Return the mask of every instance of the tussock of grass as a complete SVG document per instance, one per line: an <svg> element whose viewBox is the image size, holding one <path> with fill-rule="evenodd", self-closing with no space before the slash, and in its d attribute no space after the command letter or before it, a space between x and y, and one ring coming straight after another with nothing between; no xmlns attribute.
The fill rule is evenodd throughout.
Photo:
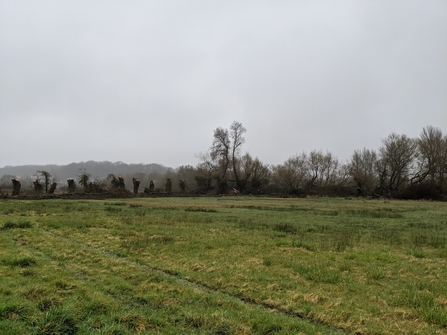
<svg viewBox="0 0 447 335"><path fill-rule="evenodd" d="M72 335L76 334L78 330L77 320L72 316L76 313L65 308L60 306L55 306L57 307L52 307L45 313L44 317L39 320L37 324L36 329L38 334L47 335L61 334Z"/></svg>
<svg viewBox="0 0 447 335"><path fill-rule="evenodd" d="M329 264L314 265L310 265L305 263L300 263L293 267L294 269L299 275L308 280L320 283L335 284L339 282L341 278L341 273L339 269L331 269Z"/></svg>
<svg viewBox="0 0 447 335"><path fill-rule="evenodd" d="M218 213L218 210L217 210L213 208L206 208L196 207L193 207L189 208L185 208L184 210L187 212L197 212L214 213Z"/></svg>
<svg viewBox="0 0 447 335"><path fill-rule="evenodd" d="M2 259L2 263L8 266L13 267L20 267L22 268L31 266L36 264L36 260L32 257L26 256L13 256Z"/></svg>
<svg viewBox="0 0 447 335"><path fill-rule="evenodd" d="M16 222L10 221L8 221L4 223L1 229L5 230L8 229L23 228L21 229L28 228L32 228L32 224L30 221Z"/></svg>

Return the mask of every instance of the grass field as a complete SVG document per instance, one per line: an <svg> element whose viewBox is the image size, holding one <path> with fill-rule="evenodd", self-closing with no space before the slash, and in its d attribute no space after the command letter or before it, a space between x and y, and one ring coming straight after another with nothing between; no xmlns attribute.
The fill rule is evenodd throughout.
<svg viewBox="0 0 447 335"><path fill-rule="evenodd" d="M216 198L176 198L109 200L48 200L34 201L6 200L0 202L0 334L6 334L356 334L447 334L447 203L320 198L284 199L238 197Z"/></svg>

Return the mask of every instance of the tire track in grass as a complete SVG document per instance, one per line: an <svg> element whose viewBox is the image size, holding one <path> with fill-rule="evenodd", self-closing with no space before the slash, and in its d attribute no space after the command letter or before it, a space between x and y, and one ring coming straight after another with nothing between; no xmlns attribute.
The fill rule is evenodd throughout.
<svg viewBox="0 0 447 335"><path fill-rule="evenodd" d="M82 242L66 236L58 234L53 231L42 227L36 226L36 228L45 234L47 234L57 238L93 251L108 258L120 261L139 268L147 272L154 273L175 281L185 286L201 290L205 292L217 294L228 298L235 299L240 302L253 308L268 311L275 310L275 311L287 316L300 319L316 325L326 327L331 333L340 334L349 334L345 330L325 323L308 316L302 313L289 310L281 306L257 301L249 297L231 294L217 289L201 281L196 281L186 278L180 276L173 271L144 264L137 261L133 261L129 259L96 247L88 243Z"/></svg>

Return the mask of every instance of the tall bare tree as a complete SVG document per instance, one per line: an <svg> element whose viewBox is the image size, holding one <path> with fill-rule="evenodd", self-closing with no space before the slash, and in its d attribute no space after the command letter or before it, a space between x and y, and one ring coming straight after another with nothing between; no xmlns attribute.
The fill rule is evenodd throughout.
<svg viewBox="0 0 447 335"><path fill-rule="evenodd" d="M417 162L418 160L418 169L413 181L420 183L428 180L433 185L441 186L444 182L447 171L446 163L447 161L447 134L445 137L440 129L430 126L426 126L422 131L420 137L417 141L418 155Z"/></svg>
<svg viewBox="0 0 447 335"><path fill-rule="evenodd" d="M197 166L197 170L194 178L195 178L198 192L209 192L212 188L212 182L216 167L212 158L209 152L205 152L207 153L202 153L197 155L199 162Z"/></svg>
<svg viewBox="0 0 447 335"><path fill-rule="evenodd" d="M380 154L380 158L377 165L379 171L381 186L390 192L398 191L401 186L410 180L410 176L413 168L414 160L417 154L417 141L404 135L399 135L392 133L382 141L382 145L379 150Z"/></svg>
<svg viewBox="0 0 447 335"><path fill-rule="evenodd" d="M243 136L246 131L246 128L240 122L234 121L230 127L231 149L231 155L233 171L237 186L240 191L244 191L246 184L247 178L241 181L240 175L240 171L241 145L245 142L245 138Z"/></svg>
<svg viewBox="0 0 447 335"><path fill-rule="evenodd" d="M217 166L217 171L219 171L217 178L218 180L218 185L220 193L225 193L227 187L228 181L228 177L227 175L230 164L230 157L231 143L229 134L228 130L220 127L214 130L213 141L212 145L210 149L210 155L213 160Z"/></svg>

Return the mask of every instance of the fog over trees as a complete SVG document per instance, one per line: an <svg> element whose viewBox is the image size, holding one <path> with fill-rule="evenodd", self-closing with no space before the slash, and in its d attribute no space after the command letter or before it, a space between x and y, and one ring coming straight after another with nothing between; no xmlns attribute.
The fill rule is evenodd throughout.
<svg viewBox="0 0 447 335"><path fill-rule="evenodd" d="M181 166L174 169L157 164L133 164L102 162L73 163L65 166L50 165L42 166L8 166L0 169L0 191L12 193L13 184L20 180L22 192L36 188L36 183L44 185L44 190L47 194L51 183L51 194L57 183L58 192L68 192L67 179L72 179L80 184L76 192L95 192L126 188L136 193L141 184L140 193L153 194L161 192L187 194L238 194L296 196L347 196L388 197L407 199L428 199L447 200L447 135L440 129L429 125L423 128L418 138L410 138L404 134L391 133L383 139L380 148L360 148L354 151L349 161L342 162L333 153L316 150L300 153L286 159L283 164L269 165L243 151L247 130L239 121L235 121L227 128L219 127L214 130L208 151L196 154L199 163L195 166Z"/></svg>

